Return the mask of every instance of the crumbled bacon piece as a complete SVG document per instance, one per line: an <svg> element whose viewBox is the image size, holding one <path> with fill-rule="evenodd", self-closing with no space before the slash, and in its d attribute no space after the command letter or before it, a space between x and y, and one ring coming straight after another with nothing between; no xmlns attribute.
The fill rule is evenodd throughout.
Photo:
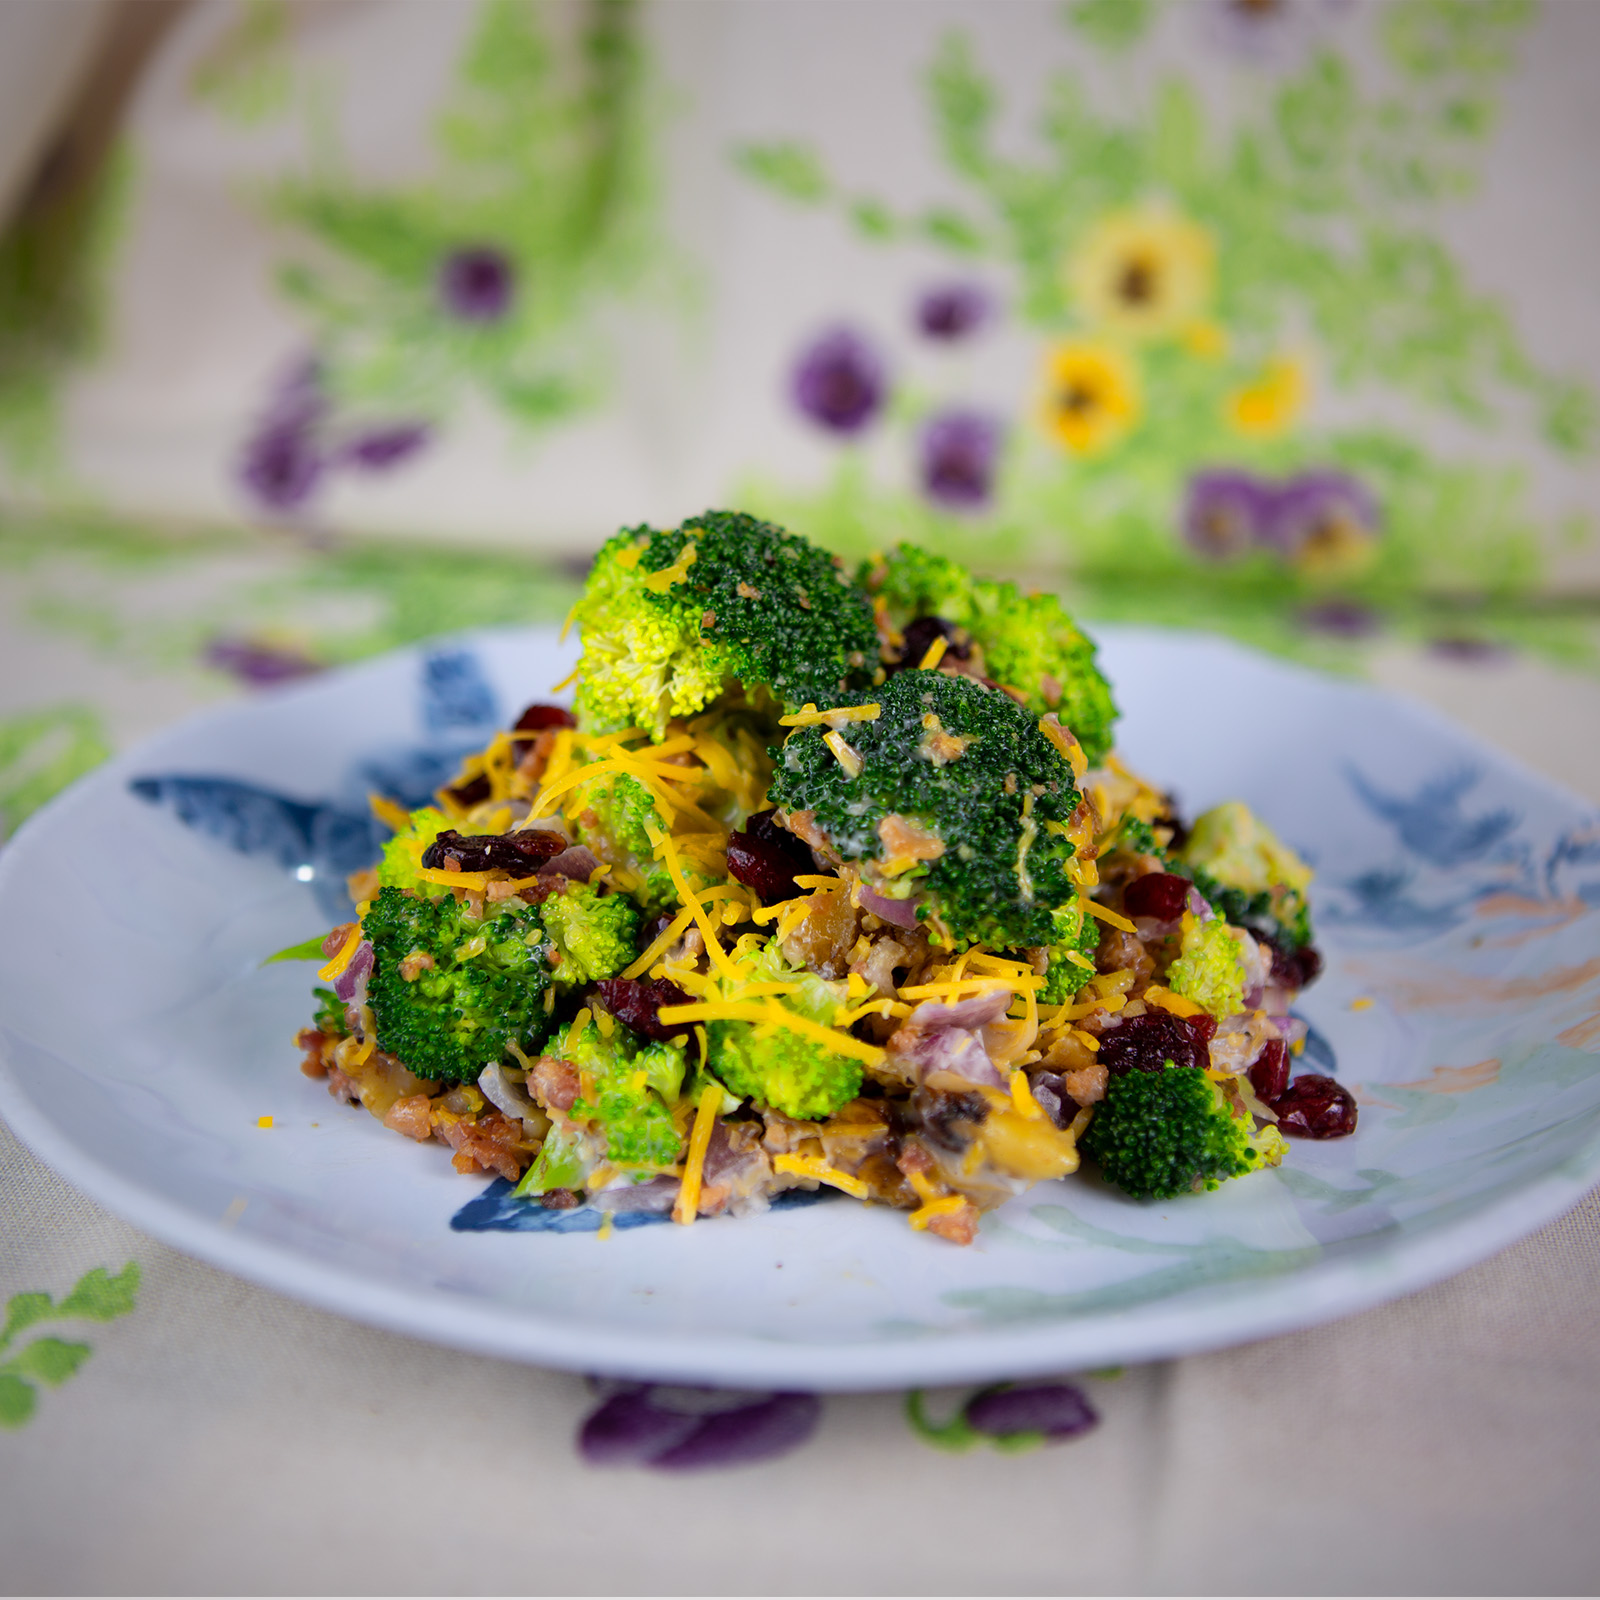
<svg viewBox="0 0 1600 1600"><path fill-rule="evenodd" d="M531 1160L521 1122L513 1122L497 1110L491 1110L474 1119L439 1118L434 1131L454 1150L453 1164L457 1171L467 1174L476 1170L493 1171L515 1183Z"/></svg>
<svg viewBox="0 0 1600 1600"><path fill-rule="evenodd" d="M420 1142L425 1142L433 1136L430 1121L430 1099L425 1093L401 1098L394 1102L382 1119L384 1126Z"/></svg>
<svg viewBox="0 0 1600 1600"><path fill-rule="evenodd" d="M295 1040L296 1046L306 1053L299 1068L305 1076L312 1078L325 1078L328 1069L323 1057L323 1048L328 1036L316 1029L306 1028L298 1032Z"/></svg>
<svg viewBox="0 0 1600 1600"><path fill-rule="evenodd" d="M927 1224L927 1231L934 1233L951 1242L963 1246L971 1243L977 1232L980 1214L976 1207L969 1201L964 1201L959 1209L933 1217Z"/></svg>
<svg viewBox="0 0 1600 1600"><path fill-rule="evenodd" d="M564 1112L569 1110L581 1091L578 1069L572 1064L556 1057L540 1056L533 1063L528 1074L527 1087L532 1096L548 1110Z"/></svg>

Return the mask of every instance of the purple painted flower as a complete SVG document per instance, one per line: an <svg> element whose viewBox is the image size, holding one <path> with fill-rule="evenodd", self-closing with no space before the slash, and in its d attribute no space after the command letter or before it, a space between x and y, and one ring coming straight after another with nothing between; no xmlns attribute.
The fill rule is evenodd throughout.
<svg viewBox="0 0 1600 1600"><path fill-rule="evenodd" d="M1350 571L1369 559L1380 531L1380 513L1375 499L1359 480L1339 470L1325 469L1304 473L1275 492L1263 540L1290 562L1310 575L1323 576Z"/></svg>
<svg viewBox="0 0 1600 1600"><path fill-rule="evenodd" d="M581 1426L577 1441L578 1453L592 1466L643 1466L662 1471L695 1471L751 1464L784 1456L804 1443L814 1431L821 1414L821 1402L815 1395L800 1393L747 1394L709 1389L625 1383L603 1386L611 1392Z"/></svg>
<svg viewBox="0 0 1600 1600"><path fill-rule="evenodd" d="M446 257L439 271L439 293L444 306L451 314L465 321L492 322L504 316L510 308L516 288L515 267L504 251L491 246L475 246L459 249Z"/></svg>
<svg viewBox="0 0 1600 1600"><path fill-rule="evenodd" d="M1061 1442L1093 1430L1100 1418L1086 1397L1076 1386L1062 1382L982 1391L964 1407L965 1420L974 1431L997 1441L1042 1437L1042 1442Z"/></svg>
<svg viewBox="0 0 1600 1600"><path fill-rule="evenodd" d="M268 510L280 513L295 511L309 501L325 466L312 432L307 427L268 422L246 442L239 474L246 488Z"/></svg>
<svg viewBox="0 0 1600 1600"><path fill-rule="evenodd" d="M1243 554L1266 538L1273 501L1273 491L1251 475L1237 470L1221 469L1196 473L1189 482L1182 517L1183 538L1201 555L1214 560L1229 560Z"/></svg>
<svg viewBox="0 0 1600 1600"><path fill-rule="evenodd" d="M928 290L919 299L917 307L917 326L929 338L949 342L957 341L976 331L988 319L992 309L990 297L980 285L968 282L942 285Z"/></svg>
<svg viewBox="0 0 1600 1600"><path fill-rule="evenodd" d="M933 417L924 428L920 440L920 474L922 490L929 499L953 510L973 510L985 506L991 497L1001 433L997 420L983 413L966 410L951 410Z"/></svg>
<svg viewBox="0 0 1600 1600"><path fill-rule="evenodd" d="M400 423L372 428L352 438L340 452L339 460L361 470L383 471L399 464L413 455L428 443L432 432L426 423Z"/></svg>
<svg viewBox="0 0 1600 1600"><path fill-rule="evenodd" d="M1492 640L1464 635L1445 635L1432 638L1427 643L1427 651L1436 658L1456 664L1475 666L1500 664L1509 659L1512 652L1505 646Z"/></svg>
<svg viewBox="0 0 1600 1600"><path fill-rule="evenodd" d="M299 652L252 639L219 635L206 642L201 657L207 666L229 674L248 687L265 687L310 675L322 670L322 665Z"/></svg>
<svg viewBox="0 0 1600 1600"><path fill-rule="evenodd" d="M1236 57L1259 66L1289 68L1299 61L1323 31L1348 9L1348 0L1207 0L1203 6L1194 8L1213 44Z"/></svg>
<svg viewBox="0 0 1600 1600"><path fill-rule="evenodd" d="M871 422L882 406L887 391L884 365L871 345L851 329L840 327L823 334L803 355L793 374L792 390L795 403L812 420L829 431L853 435Z"/></svg>
<svg viewBox="0 0 1600 1600"><path fill-rule="evenodd" d="M1331 599L1305 606L1297 613L1301 623L1311 631L1352 639L1370 637L1381 629L1382 622L1379 613L1369 606L1354 601Z"/></svg>

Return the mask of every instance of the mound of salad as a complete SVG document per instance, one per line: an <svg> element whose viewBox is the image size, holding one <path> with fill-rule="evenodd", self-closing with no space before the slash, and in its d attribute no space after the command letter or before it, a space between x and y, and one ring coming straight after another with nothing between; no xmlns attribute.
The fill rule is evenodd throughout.
<svg viewBox="0 0 1600 1600"><path fill-rule="evenodd" d="M784 1190L826 1187L907 1213L911 1228L970 1243L982 1214L1039 1181L1090 1170L1134 1199L1166 1200L1280 1163L1289 1137L1338 1137L1355 1128L1355 1102L1332 1078L1290 1074L1305 1034L1290 1006L1320 968L1307 910L1308 866L1241 803L1226 803L1190 821L1113 753L1116 708L1090 642L1058 602L905 544L851 571L800 536L739 512L709 512L673 530L623 529L601 549L573 615L583 642L573 707L532 704L420 811L372 800L391 835L378 862L350 879L358 917L326 934L314 1022L298 1034L304 1072L404 1137L447 1145L460 1172L500 1174L530 1206L670 1213L677 1222L762 1210Z"/></svg>

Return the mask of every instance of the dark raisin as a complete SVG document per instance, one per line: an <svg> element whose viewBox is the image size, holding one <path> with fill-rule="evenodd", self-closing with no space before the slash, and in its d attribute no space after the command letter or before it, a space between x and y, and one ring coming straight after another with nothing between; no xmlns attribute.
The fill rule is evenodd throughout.
<svg viewBox="0 0 1600 1600"><path fill-rule="evenodd" d="M975 1092L954 1094L918 1089L912 1097L912 1110L918 1115L924 1135L935 1144L953 1152L964 1151L971 1143L974 1131L986 1118L990 1106L983 1096Z"/></svg>
<svg viewBox="0 0 1600 1600"><path fill-rule="evenodd" d="M692 1023L664 1024L659 1017L660 1007L690 1004L690 997L676 985L665 979L637 980L616 978L598 982L594 987L599 1003L618 1020L644 1037L655 1040L664 1040L692 1032Z"/></svg>
<svg viewBox="0 0 1600 1600"><path fill-rule="evenodd" d="M1166 809L1162 814L1153 819L1152 828L1170 830L1171 837L1165 849L1172 854L1181 854L1189 838L1189 830L1178 812L1174 796L1168 795L1164 797Z"/></svg>
<svg viewBox="0 0 1600 1600"><path fill-rule="evenodd" d="M1279 1117L1278 1128L1286 1136L1316 1139L1341 1137L1354 1132L1357 1121L1357 1106L1352 1094L1331 1078L1316 1073L1298 1077L1272 1104Z"/></svg>
<svg viewBox="0 0 1600 1600"><path fill-rule="evenodd" d="M1124 891L1124 908L1129 917L1147 917L1162 921L1171 921L1179 918L1187 907L1191 881L1175 874L1157 872L1144 875L1130 882Z"/></svg>
<svg viewBox="0 0 1600 1600"><path fill-rule="evenodd" d="M525 830L499 835L462 835L452 828L441 832L422 855L422 866L431 869L446 868L447 857L458 863L453 870L478 872L501 869L516 877L533 877L543 863L568 848L568 840L553 831Z"/></svg>
<svg viewBox="0 0 1600 1600"><path fill-rule="evenodd" d="M671 924L674 919L673 912L664 912L655 918L641 920L636 945L637 950L641 955L654 944L657 939Z"/></svg>
<svg viewBox="0 0 1600 1600"><path fill-rule="evenodd" d="M1133 1070L1160 1072L1167 1066L1204 1068L1209 1065L1209 1042L1216 1030L1215 1020L1205 1013L1185 1018L1161 1009L1150 1009L1140 1016L1129 1018L1103 1033L1097 1059L1113 1074Z"/></svg>
<svg viewBox="0 0 1600 1600"><path fill-rule="evenodd" d="M936 639L943 638L947 641L945 655L951 659L967 660L971 653L970 641L964 630L959 630L938 616L921 616L910 622L903 631L903 645L896 669L916 669Z"/></svg>
<svg viewBox="0 0 1600 1600"><path fill-rule="evenodd" d="M1249 1076L1256 1095L1270 1106L1285 1092L1289 1083L1289 1050L1283 1040L1270 1040L1249 1069Z"/></svg>
<svg viewBox="0 0 1600 1600"><path fill-rule="evenodd" d="M1319 976L1324 966L1319 950L1309 944L1292 950L1269 939L1272 957L1271 977L1274 983L1286 988L1303 989Z"/></svg>
<svg viewBox="0 0 1600 1600"><path fill-rule="evenodd" d="M801 840L777 823L775 809L751 814L744 831L731 832L726 849L729 874L739 882L753 889L764 904L771 904L794 897L799 891L795 881L796 874L815 871L811 851Z"/></svg>
<svg viewBox="0 0 1600 1600"><path fill-rule="evenodd" d="M492 791L490 781L486 774L480 774L467 782L449 787L445 791L457 805L464 809L468 809L490 798Z"/></svg>
<svg viewBox="0 0 1600 1600"><path fill-rule="evenodd" d="M512 730L513 734L522 733L533 734L548 728L572 728L576 726L575 719L570 711L558 706L536 702L525 709L514 724Z"/></svg>

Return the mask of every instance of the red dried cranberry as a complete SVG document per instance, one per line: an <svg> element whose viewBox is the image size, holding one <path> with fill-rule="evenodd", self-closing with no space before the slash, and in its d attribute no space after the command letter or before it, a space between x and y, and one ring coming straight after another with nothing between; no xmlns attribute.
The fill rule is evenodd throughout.
<svg viewBox="0 0 1600 1600"><path fill-rule="evenodd" d="M1298 1077L1272 1104L1278 1115L1280 1132L1291 1137L1322 1139L1341 1137L1354 1132L1357 1121L1357 1106L1352 1094L1331 1078L1316 1073Z"/></svg>
<svg viewBox="0 0 1600 1600"><path fill-rule="evenodd" d="M1269 946L1272 957L1271 975L1273 982L1285 988L1303 989L1319 976L1323 967L1322 957L1315 947L1308 945L1293 949L1269 939L1265 941Z"/></svg>
<svg viewBox="0 0 1600 1600"><path fill-rule="evenodd" d="M1139 1016L1129 1018L1102 1034L1098 1059L1112 1074L1133 1070L1159 1072L1169 1065L1181 1068L1209 1065L1209 1043L1216 1030L1215 1020L1205 1013L1185 1018L1161 1009L1152 1009Z"/></svg>
<svg viewBox="0 0 1600 1600"><path fill-rule="evenodd" d="M536 702L525 709L514 724L512 730L513 734L522 733L532 734L550 728L573 728L577 724L571 712L562 707Z"/></svg>
<svg viewBox="0 0 1600 1600"><path fill-rule="evenodd" d="M554 831L524 830L502 835L462 835L452 828L441 832L422 855L422 866L436 870L446 867L446 858L453 858L458 864L456 871L479 872L500 869L517 876L534 876L542 864L568 848L568 841Z"/></svg>
<svg viewBox="0 0 1600 1600"><path fill-rule="evenodd" d="M690 1033L693 1024L685 1022L664 1025L659 1016L660 1007L690 1004L690 997L676 985L665 979L635 980L618 978L598 982L594 987L600 1003L619 1021L650 1040L663 1040Z"/></svg>
<svg viewBox="0 0 1600 1600"><path fill-rule="evenodd" d="M1177 920L1187 907L1191 881L1175 874L1156 872L1139 877L1128 884L1124 894L1124 908L1129 917L1147 917L1162 921Z"/></svg>
<svg viewBox="0 0 1600 1600"><path fill-rule="evenodd" d="M457 805L464 809L468 809L490 798L492 791L490 781L486 774L480 774L464 783L447 787L446 792Z"/></svg>
<svg viewBox="0 0 1600 1600"><path fill-rule="evenodd" d="M1250 1081L1257 1096L1269 1106L1282 1095L1289 1085L1289 1050L1283 1039L1275 1039L1267 1043L1249 1070Z"/></svg>
<svg viewBox="0 0 1600 1600"><path fill-rule="evenodd" d="M775 810L770 809L751 815L744 830L730 833L726 858L730 876L753 889L764 904L771 904L794 897L799 891L795 881L796 874L814 871L814 864L809 848L800 840L777 823Z"/></svg>
<svg viewBox="0 0 1600 1600"><path fill-rule="evenodd" d="M945 656L953 659L966 660L970 655L970 643L957 637L957 630L942 618L930 615L919 617L910 622L903 631L903 643L899 659L893 670L916 669L936 639L942 638L946 640Z"/></svg>

